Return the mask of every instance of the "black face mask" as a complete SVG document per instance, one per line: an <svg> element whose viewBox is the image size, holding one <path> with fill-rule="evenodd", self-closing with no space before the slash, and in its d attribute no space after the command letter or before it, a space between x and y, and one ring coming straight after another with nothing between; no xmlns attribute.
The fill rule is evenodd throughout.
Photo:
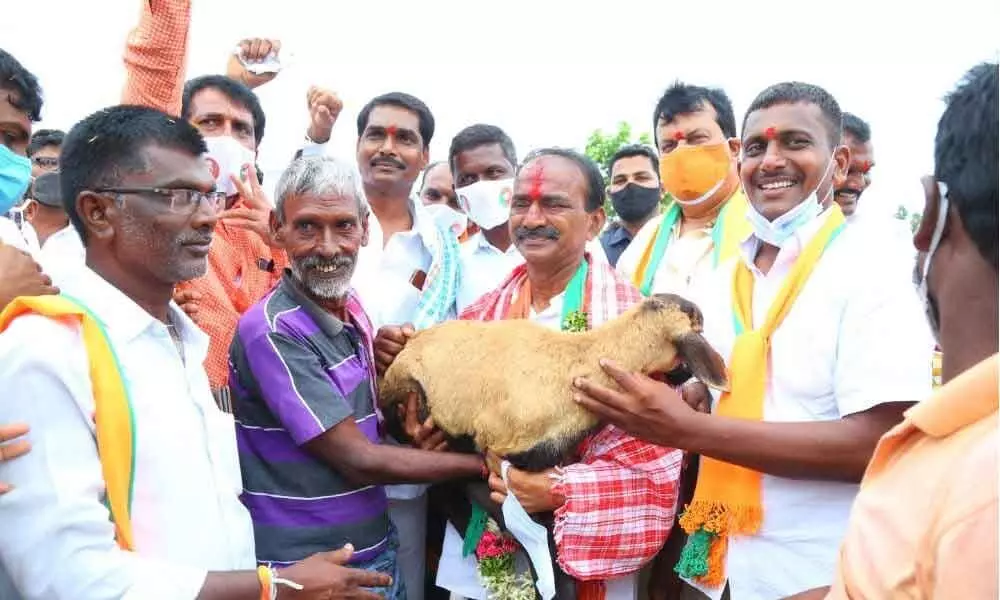
<svg viewBox="0 0 1000 600"><path fill-rule="evenodd" d="M616 213L624 222L633 222L638 221L650 214L656 206L661 197L660 190L656 188L650 188L638 185L634 183L630 183L623 188L611 194L611 202Z"/></svg>

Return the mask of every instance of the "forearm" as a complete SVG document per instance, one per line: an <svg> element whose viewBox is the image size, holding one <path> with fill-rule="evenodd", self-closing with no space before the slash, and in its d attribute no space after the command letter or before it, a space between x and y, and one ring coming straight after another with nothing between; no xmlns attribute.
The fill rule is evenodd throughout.
<svg viewBox="0 0 1000 600"><path fill-rule="evenodd" d="M355 453L356 458L345 470L348 476L355 484L372 485L408 483L432 483L456 479L483 476L484 463L479 456L450 452L435 452L384 444L376 445L372 444L368 452Z"/></svg>
<svg viewBox="0 0 1000 600"><path fill-rule="evenodd" d="M901 415L909 403L895 403L888 405L882 405L864 413L837 420L817 422L772 422L752 421L698 413L681 444L686 450L771 475L795 479L815 479L857 482L861 480L878 440L888 429L901 420Z"/></svg>
<svg viewBox="0 0 1000 600"><path fill-rule="evenodd" d="M234 571L230 572L208 572L204 584L197 596L197 600L258 600L261 595L260 584L256 572L252 571Z"/></svg>
<svg viewBox="0 0 1000 600"><path fill-rule="evenodd" d="M190 0L142 0L142 10L139 24L129 35L124 55L126 70L126 82L122 97L122 103L149 106L174 115L180 115L190 21Z"/></svg>

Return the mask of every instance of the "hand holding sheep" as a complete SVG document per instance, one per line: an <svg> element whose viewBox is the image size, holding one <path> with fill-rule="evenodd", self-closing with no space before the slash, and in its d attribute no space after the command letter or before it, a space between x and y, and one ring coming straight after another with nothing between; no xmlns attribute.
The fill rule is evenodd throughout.
<svg viewBox="0 0 1000 600"><path fill-rule="evenodd" d="M684 440L695 430L700 419L705 416L691 404L704 405L704 399L697 394L690 393L691 403L685 400L678 390L640 373L628 372L609 360L601 360L601 368L621 387L621 391L614 390L584 378L579 378L572 383L576 391L574 400L606 422L613 424L634 436L647 442L667 447L684 448Z"/></svg>
<svg viewBox="0 0 1000 600"><path fill-rule="evenodd" d="M558 469L550 469L539 472L531 472L520 470L514 467L508 467L508 481L510 486L505 485L500 473L500 460L494 455L488 454L486 460L491 472L488 481L491 493L489 498L498 505L502 505L508 493L512 493L528 514L534 514L554 511L565 503L565 497L553 493L553 483L558 474Z"/></svg>
<svg viewBox="0 0 1000 600"><path fill-rule="evenodd" d="M405 346L408 340L416 333L412 325L407 323L401 326L384 326L378 330L373 344L374 348L377 375L382 376Z"/></svg>
<svg viewBox="0 0 1000 600"><path fill-rule="evenodd" d="M432 418L428 417L423 423L419 423L418 410L418 399L416 393L411 393L406 404L399 406L400 419L405 425L405 431L412 441L413 446L422 450L435 451L446 451L448 447L445 434L434 425Z"/></svg>

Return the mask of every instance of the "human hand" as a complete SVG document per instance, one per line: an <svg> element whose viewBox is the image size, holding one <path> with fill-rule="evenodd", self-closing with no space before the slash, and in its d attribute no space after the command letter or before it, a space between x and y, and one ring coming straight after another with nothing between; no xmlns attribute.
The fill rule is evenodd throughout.
<svg viewBox="0 0 1000 600"><path fill-rule="evenodd" d="M625 371L610 360L601 360L602 369L620 386L621 391L611 389L585 378L577 378L573 383L575 390L574 400L604 421L615 425L634 436L650 443L666 447L685 449L685 439L694 428L696 419L702 416L689 403L684 401L680 392L643 374Z"/></svg>
<svg viewBox="0 0 1000 600"><path fill-rule="evenodd" d="M26 435L29 431L29 426L25 423L13 423L15 424L0 425L0 462L12 460L25 454L30 451L30 442L25 439L19 439ZM14 488L9 484L0 482L0 496Z"/></svg>
<svg viewBox="0 0 1000 600"><path fill-rule="evenodd" d="M410 392L405 405L399 405L400 419L404 424L405 433L411 441L412 445L422 450L435 451L444 451L448 449L445 433L435 426L432 418L428 417L423 423L419 423L418 395L414 392Z"/></svg>
<svg viewBox="0 0 1000 600"><path fill-rule="evenodd" d="M558 476L558 472L555 468L535 473L520 470L512 466L508 468L507 476L509 487L505 484L496 465L495 457L487 457L487 463L490 467L491 471L488 482L491 492L489 499L501 506L511 492L528 514L551 512L565 503L565 498L556 494L552 490L554 478Z"/></svg>
<svg viewBox="0 0 1000 600"><path fill-rule="evenodd" d="M285 600L380 599L382 595L361 588L387 587L393 584L391 577L385 574L344 567L353 553L353 546L348 544L336 551L317 553L280 571L278 577L294 582L302 586L301 591L278 585L278 599Z"/></svg>
<svg viewBox="0 0 1000 600"><path fill-rule="evenodd" d="M218 219L230 226L249 230L259 235L266 244L273 248L279 247L272 235L270 225L271 204L257 179L256 174L250 172L253 167L245 167L243 178L230 177L241 199L243 205L224 210L218 214Z"/></svg>
<svg viewBox="0 0 1000 600"><path fill-rule="evenodd" d="M708 414L711 412L712 398L708 386L702 382L697 380L693 380L683 384L680 388L681 396L684 401L695 410L701 413Z"/></svg>
<svg viewBox="0 0 1000 600"><path fill-rule="evenodd" d="M7 306L14 298L21 296L59 295L59 289L53 285L50 277L42 272L37 262L27 253L15 247L0 243L0 310Z"/></svg>
<svg viewBox="0 0 1000 600"><path fill-rule="evenodd" d="M238 53L231 54L227 63L226 75L243 83L253 89L268 82L276 77L277 72L263 73L257 74L250 71L243 63L253 64L263 62L272 54L276 56L280 54L281 44L280 40L260 38L243 39L238 45Z"/></svg>
<svg viewBox="0 0 1000 600"><path fill-rule="evenodd" d="M308 138L317 143L326 143L330 139L333 127L343 107L343 102L335 92L312 85L307 92L307 105L310 117L310 123L307 133Z"/></svg>
<svg viewBox="0 0 1000 600"><path fill-rule="evenodd" d="M374 349L377 374L382 376L408 341L415 334L415 330L411 324L405 324L401 326L385 326L379 329L373 344Z"/></svg>

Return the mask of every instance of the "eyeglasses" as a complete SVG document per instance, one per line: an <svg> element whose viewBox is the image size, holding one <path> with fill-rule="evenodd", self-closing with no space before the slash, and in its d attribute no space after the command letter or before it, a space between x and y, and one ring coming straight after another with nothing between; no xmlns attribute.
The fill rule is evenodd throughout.
<svg viewBox="0 0 1000 600"><path fill-rule="evenodd" d="M199 206L207 206L213 214L219 212L226 202L226 195L223 191L202 192L198 190L183 188L122 187L108 187L94 189L93 192L119 194L154 195L169 201L168 207L170 211L177 213L188 214L194 213Z"/></svg>
<svg viewBox="0 0 1000 600"><path fill-rule="evenodd" d="M47 168L58 168L59 164L59 157L41 156L36 156L32 158L32 162L36 165L40 167Z"/></svg>

